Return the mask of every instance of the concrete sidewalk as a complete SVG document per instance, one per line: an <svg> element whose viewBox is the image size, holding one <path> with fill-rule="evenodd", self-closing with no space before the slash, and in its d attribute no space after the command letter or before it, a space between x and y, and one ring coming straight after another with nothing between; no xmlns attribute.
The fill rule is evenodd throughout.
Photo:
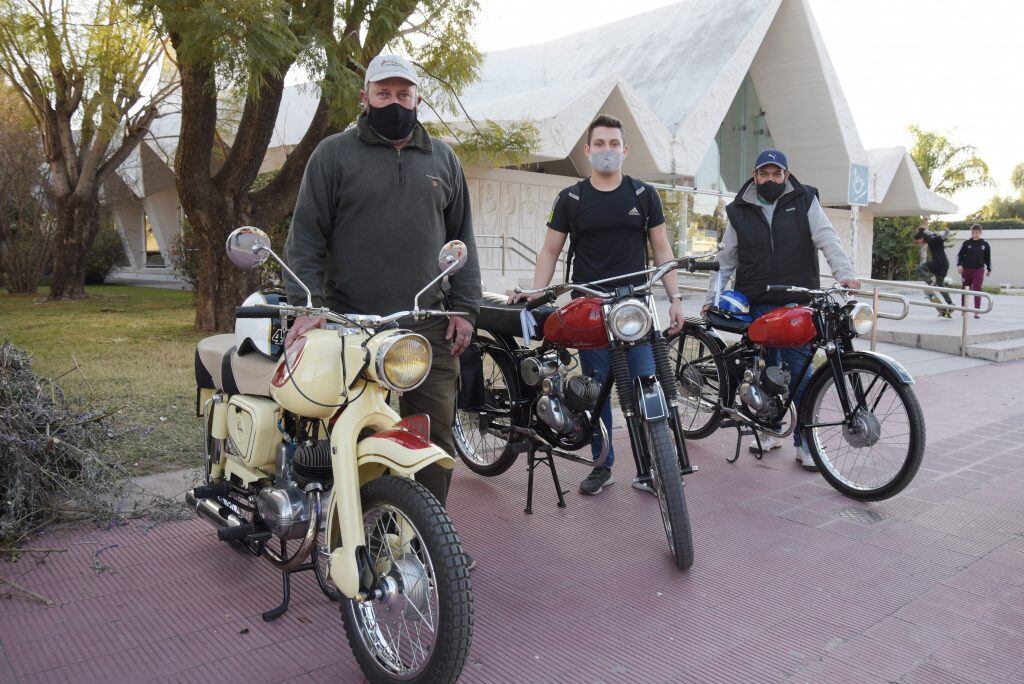
<svg viewBox="0 0 1024 684"><path fill-rule="evenodd" d="M915 388L925 409L929 443L921 472L909 490L886 502L862 504L840 496L816 474L797 468L788 449L758 461L744 454L736 465L726 463L734 437L725 430L689 446L700 471L685 480L697 559L690 572L678 572L670 560L655 498L627 487L632 465L622 438L615 484L598 497L582 498L574 491L586 468L559 463L569 507L558 510L552 485L540 471L533 516L524 515L525 462L491 480L457 469L450 509L466 547L480 562L473 574L476 620L474 643L462 682L894 682L1024 682L1024 363L1014 361L921 375ZM362 679L342 633L337 607L322 598L310 577L295 577L291 611L274 623L263 623L258 614L279 600L279 577L268 564L220 545L210 524L194 520L106 529L91 527L35 538L32 546L69 549L40 562L28 553L17 563L0 563L0 575L56 601L52 608L20 597L0 602L0 682L348 682Z"/></svg>
<svg viewBox="0 0 1024 684"><path fill-rule="evenodd" d="M968 356L999 362L1024 358L1024 296L1014 295L994 295L992 311L975 320L970 314L967 320ZM911 306L910 316L900 321L880 320L878 336L879 341L954 354L960 354L963 317L955 311L952 319L938 317L936 309L922 306ZM906 296L912 301L923 302L925 298L920 291L894 290ZM883 302L880 311L897 311L900 305ZM973 307L973 301L969 298L968 305Z"/></svg>

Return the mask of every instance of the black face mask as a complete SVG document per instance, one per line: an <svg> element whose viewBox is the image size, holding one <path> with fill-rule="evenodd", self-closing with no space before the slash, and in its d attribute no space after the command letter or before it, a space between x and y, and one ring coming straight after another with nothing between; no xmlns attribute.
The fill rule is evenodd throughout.
<svg viewBox="0 0 1024 684"><path fill-rule="evenodd" d="M775 202L783 193L785 189L785 183L779 183L772 181L766 181L762 183L757 183L756 191L761 198L770 203Z"/></svg>
<svg viewBox="0 0 1024 684"><path fill-rule="evenodd" d="M417 112L415 108L409 109L398 103L393 103L384 107L378 108L369 106L367 111L369 124L374 131L384 138L390 141L398 141L405 140L412 132L417 120Z"/></svg>

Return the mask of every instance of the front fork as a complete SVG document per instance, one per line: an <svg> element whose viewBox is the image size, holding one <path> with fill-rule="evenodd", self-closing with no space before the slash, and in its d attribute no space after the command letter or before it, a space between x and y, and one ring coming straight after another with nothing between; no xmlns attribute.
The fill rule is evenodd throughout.
<svg viewBox="0 0 1024 684"><path fill-rule="evenodd" d="M681 474L688 475L697 469L690 464L684 437L678 421L676 385L669 360L667 344L659 331L655 331L651 340L656 372L656 376L639 378L635 384L629 371L627 351L621 347L611 349L611 369L630 440L638 477L645 478L651 473L650 451L642 425L645 420L655 420L649 409L644 410L644 415L637 415L638 408L644 409L648 405L661 403L661 416L666 416L675 439Z"/></svg>

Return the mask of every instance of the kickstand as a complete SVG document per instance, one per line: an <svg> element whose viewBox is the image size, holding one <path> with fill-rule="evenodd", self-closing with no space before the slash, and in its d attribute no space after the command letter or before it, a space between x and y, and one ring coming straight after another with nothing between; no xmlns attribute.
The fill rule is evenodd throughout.
<svg viewBox="0 0 1024 684"><path fill-rule="evenodd" d="M321 574L318 564L315 559L302 564L290 571L282 571L282 601L278 606L262 613L262 619L267 622L275 620L287 611L290 603L290 576L294 573L313 570L322 591L332 600L338 600L336 593L328 593L329 589ZM281 558L287 558L287 541L281 538Z"/></svg>
<svg viewBox="0 0 1024 684"><path fill-rule="evenodd" d="M564 495L566 492L561 489L555 466L553 460L552 449L549 445L532 443L528 456L528 480L527 503L524 513L528 514L532 514L532 506L534 475L534 471L539 463L546 463L550 470L558 497L558 507L563 508L566 506ZM545 455L537 456L537 451L540 451Z"/></svg>
<svg viewBox="0 0 1024 684"><path fill-rule="evenodd" d="M729 419L728 422L733 423L732 427L735 427L737 431L736 445L734 454L731 458L727 458L728 463L735 463L739 457L742 444L742 438L746 436L753 436L757 447L755 458L761 460L764 454L761 443L759 432L753 428L745 430L742 424ZM726 423L723 420L723 425Z"/></svg>

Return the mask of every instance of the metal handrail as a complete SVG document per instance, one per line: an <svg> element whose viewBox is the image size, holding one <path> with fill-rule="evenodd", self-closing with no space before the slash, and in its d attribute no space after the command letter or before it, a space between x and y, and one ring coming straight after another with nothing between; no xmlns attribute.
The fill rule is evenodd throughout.
<svg viewBox="0 0 1024 684"><path fill-rule="evenodd" d="M946 293L961 296L961 306L927 301L909 300L909 305L938 309L961 312L962 316L960 351L961 357L966 357L968 341L968 322L970 313L981 315L991 312L994 306L994 300L988 292L921 284L911 281L892 281L868 278L862 278L860 282L880 286L886 286L902 289L916 290L925 293ZM967 297L984 297L988 306L981 308L966 306ZM874 349L874 344L875 331L872 335L872 349ZM834 276L826 275L830 278L834 280Z"/></svg>
<svg viewBox="0 0 1024 684"><path fill-rule="evenodd" d="M858 289L854 294L871 297L874 322L871 335L871 350L875 350L877 342L877 319L904 320L909 314L911 306L917 306L961 312L963 320L961 334L961 356L966 356L969 313L983 315L991 312L995 302L987 292L921 284L911 281L892 281L859 277L860 283L875 286L869 289ZM507 265L506 253L510 251L535 266L538 252L529 245L512 235L476 235L479 248L501 249L501 275L506 276ZM927 301L912 300L905 295L881 290L879 286L899 289L960 295L961 306ZM679 289L687 292L706 293L710 282L699 285L689 285L679 282ZM879 304L884 301L903 305L898 313L879 311ZM982 309L965 305L969 296L984 297L987 303ZM681 269L677 272L682 276L710 281L710 273L693 273ZM656 185L656 187L694 191L689 188ZM499 244L480 244L481 240L497 240ZM564 265L564 258L560 255L557 262ZM822 274L825 278L836 279L830 274Z"/></svg>
<svg viewBox="0 0 1024 684"><path fill-rule="evenodd" d="M520 257L532 266L536 266L537 251L524 242L513 236L503 234L499 235L475 235L478 248L493 249L501 249L501 275L505 277L507 269L507 262L506 253L510 252ZM499 244L481 244L481 241L497 240ZM560 255L555 263L564 265L564 258Z"/></svg>

